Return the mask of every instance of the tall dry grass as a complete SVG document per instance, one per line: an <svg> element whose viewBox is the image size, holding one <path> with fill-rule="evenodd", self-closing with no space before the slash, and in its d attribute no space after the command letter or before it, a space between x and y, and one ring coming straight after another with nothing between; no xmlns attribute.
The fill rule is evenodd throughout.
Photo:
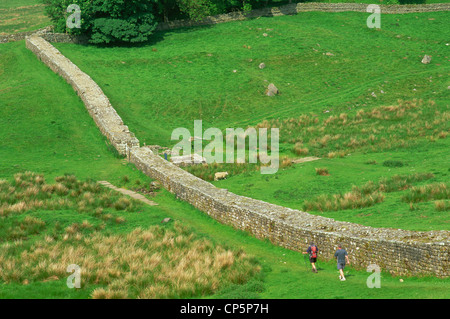
<svg viewBox="0 0 450 319"><path fill-rule="evenodd" d="M15 174L12 182L5 180L0 180L0 217L5 217L11 214L17 214L40 209L47 210L76 209L79 212L84 213L95 212L99 208L109 208L119 211L135 211L141 204L137 201L124 196L104 188L99 184L92 180L84 181L79 181L74 175L66 175L55 178L55 184L47 184L43 175L32 172L21 173Z"/></svg>
<svg viewBox="0 0 450 319"><path fill-rule="evenodd" d="M432 141L447 138L449 130L450 112L440 110L434 101L430 100L426 103L418 98L408 101L398 100L396 105L374 107L370 109L360 109L355 112L332 115L321 119L315 114L303 114L297 118L265 120L255 127L280 128L280 143L293 145L292 150L293 154L300 156L308 155L333 158L357 151L378 151L401 147L412 147L418 140L427 138Z"/></svg>
<svg viewBox="0 0 450 319"><path fill-rule="evenodd" d="M450 199L450 189L449 184L443 183L435 183L431 184L421 186L412 187L409 192L402 197L402 200L409 203L413 203L429 201L434 200L446 200Z"/></svg>
<svg viewBox="0 0 450 319"><path fill-rule="evenodd" d="M198 238L179 223L175 223L172 229L156 226L146 229L138 228L125 235L108 235L96 232L87 235L80 232L80 227L91 227L86 223L69 226L62 237L55 239L48 237L35 243L32 247L24 248L19 258L14 252L20 244L3 244L0 248L0 279L5 282L26 282L44 281L49 278L66 279L69 275L66 271L68 265L75 264L81 267L81 283L84 288L90 285L103 285L92 292L92 298L186 298L212 294L223 285L231 283L240 284L245 282L261 270L254 260L241 251L230 250L203 238Z"/></svg>
<svg viewBox="0 0 450 319"><path fill-rule="evenodd" d="M434 175L430 173L415 173L417 174L403 175L395 175L390 178L383 178L378 182L370 181L361 186L353 186L351 191L343 194L324 195L320 195L310 200L305 201L302 208L307 211L336 211L348 209L353 209L369 207L379 203L383 202L385 197L384 193L388 193L405 190L411 187L413 183L416 183L434 178Z"/></svg>

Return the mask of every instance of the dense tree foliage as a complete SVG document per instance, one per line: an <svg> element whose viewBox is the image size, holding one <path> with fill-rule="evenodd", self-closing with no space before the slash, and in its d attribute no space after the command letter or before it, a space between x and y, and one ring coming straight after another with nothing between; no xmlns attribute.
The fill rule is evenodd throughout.
<svg viewBox="0 0 450 319"><path fill-rule="evenodd" d="M156 27L157 23L153 11L156 0L42 0L47 5L46 9L55 26L56 31L61 32L66 32L74 34L85 34L89 36L91 43L107 43L126 42L130 43L147 41L152 32ZM67 8L73 4L79 6L81 19L80 28L74 27L70 28L66 22L77 18L74 12L67 12Z"/></svg>
<svg viewBox="0 0 450 319"><path fill-rule="evenodd" d="M200 20L207 16L238 10L248 10L270 5L273 0L41 0L46 6L47 13L53 21L56 31L74 34L84 34L89 37L91 43L116 43L120 42L131 43L147 41L156 27L158 21L166 21L183 18ZM80 21L76 27L66 24L78 18L74 9L68 10L70 5L78 5ZM278 0L276 4L283 4L291 1Z"/></svg>

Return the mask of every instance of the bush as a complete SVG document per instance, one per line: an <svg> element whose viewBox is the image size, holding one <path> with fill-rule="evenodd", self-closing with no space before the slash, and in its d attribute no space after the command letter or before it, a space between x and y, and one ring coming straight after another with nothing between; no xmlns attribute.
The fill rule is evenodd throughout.
<svg viewBox="0 0 450 319"><path fill-rule="evenodd" d="M123 0L41 0L46 6L46 12L53 22L57 32L65 32L78 35L87 35L92 43L100 44L105 43L134 43L147 41L156 27L156 22L153 13L153 6L156 0L127 0L126 5ZM67 13L67 9L70 4L75 4L79 6L81 11L81 28L68 28L65 24L71 13Z"/></svg>

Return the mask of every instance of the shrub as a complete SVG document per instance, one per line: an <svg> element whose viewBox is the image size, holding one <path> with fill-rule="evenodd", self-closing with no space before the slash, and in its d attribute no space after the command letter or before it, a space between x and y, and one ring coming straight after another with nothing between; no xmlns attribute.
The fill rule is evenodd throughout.
<svg viewBox="0 0 450 319"><path fill-rule="evenodd" d="M327 168L315 168L316 172L317 175L326 176L330 175Z"/></svg>

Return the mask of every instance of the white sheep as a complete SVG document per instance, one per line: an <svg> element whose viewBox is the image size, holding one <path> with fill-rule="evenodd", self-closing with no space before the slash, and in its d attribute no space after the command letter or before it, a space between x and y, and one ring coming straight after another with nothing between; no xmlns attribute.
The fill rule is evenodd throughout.
<svg viewBox="0 0 450 319"><path fill-rule="evenodd" d="M217 181L219 180L226 179L227 175L228 177L228 172L218 172L214 174L216 175L215 176L214 180Z"/></svg>

